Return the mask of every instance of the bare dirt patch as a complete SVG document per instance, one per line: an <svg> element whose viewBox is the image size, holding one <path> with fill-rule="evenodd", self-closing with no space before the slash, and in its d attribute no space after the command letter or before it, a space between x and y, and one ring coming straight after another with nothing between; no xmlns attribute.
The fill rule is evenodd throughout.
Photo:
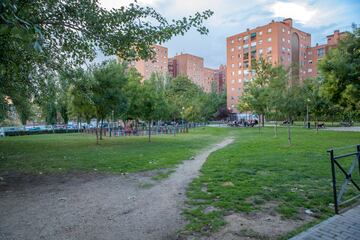
<svg viewBox="0 0 360 240"><path fill-rule="evenodd" d="M299 219L283 219L275 210L277 203L273 202L269 202L264 205L260 211L248 213L233 213L225 217L227 224L223 229L209 237L204 237L201 239L214 240L219 239L226 240L259 239L275 239L315 219L314 218L304 213L300 214Z"/></svg>

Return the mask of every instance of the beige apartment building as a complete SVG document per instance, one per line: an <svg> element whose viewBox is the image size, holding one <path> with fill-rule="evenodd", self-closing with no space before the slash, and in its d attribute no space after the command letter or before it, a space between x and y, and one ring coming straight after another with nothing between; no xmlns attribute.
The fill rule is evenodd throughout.
<svg viewBox="0 0 360 240"><path fill-rule="evenodd" d="M293 27L293 23L292 19L285 19L279 22L273 21L266 25L257 27L253 29L248 29L244 32L231 36L226 39L227 45L227 68L226 77L227 99L227 106L229 111L233 113L238 113L237 107L238 103L238 98L243 94L244 88L244 83L251 80L255 73L251 66L251 61L263 58L274 65L282 64L286 67L294 66L292 72L294 81L303 81L307 75L307 70L305 65L306 61L306 52L311 44L311 35Z"/></svg>

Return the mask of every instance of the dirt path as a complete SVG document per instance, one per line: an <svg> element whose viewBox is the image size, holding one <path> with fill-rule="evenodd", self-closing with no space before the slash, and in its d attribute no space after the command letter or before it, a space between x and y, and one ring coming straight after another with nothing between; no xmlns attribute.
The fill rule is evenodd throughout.
<svg viewBox="0 0 360 240"><path fill-rule="evenodd" d="M60 239L73 240L112 239L116 240L127 239L176 239L178 231L184 226L185 222L181 212L184 205L186 186L197 176L202 165L211 153L233 142L233 139L228 139L214 145L196 156L194 160L184 161L170 177L149 188L150 175L138 174L133 174L125 176L113 175L96 175L76 176L46 177L39 183L28 183L20 187L0 189L0 239Z"/></svg>

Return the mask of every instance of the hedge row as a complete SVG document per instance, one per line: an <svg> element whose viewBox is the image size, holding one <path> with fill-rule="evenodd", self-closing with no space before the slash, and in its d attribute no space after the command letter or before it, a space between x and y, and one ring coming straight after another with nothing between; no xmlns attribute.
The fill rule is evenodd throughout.
<svg viewBox="0 0 360 240"><path fill-rule="evenodd" d="M15 136L32 135L45 134L62 133L76 133L79 131L76 129L56 129L54 130L45 130L27 131L23 130L21 131L17 131L5 132L5 136Z"/></svg>

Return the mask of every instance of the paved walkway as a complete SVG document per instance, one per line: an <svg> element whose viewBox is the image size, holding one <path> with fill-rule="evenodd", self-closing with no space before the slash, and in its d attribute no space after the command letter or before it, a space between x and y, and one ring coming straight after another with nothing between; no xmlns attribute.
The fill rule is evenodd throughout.
<svg viewBox="0 0 360 240"><path fill-rule="evenodd" d="M290 239L292 240L350 240L360 240L360 205L356 206L358 207L353 208L342 214L334 216L307 230Z"/></svg>

